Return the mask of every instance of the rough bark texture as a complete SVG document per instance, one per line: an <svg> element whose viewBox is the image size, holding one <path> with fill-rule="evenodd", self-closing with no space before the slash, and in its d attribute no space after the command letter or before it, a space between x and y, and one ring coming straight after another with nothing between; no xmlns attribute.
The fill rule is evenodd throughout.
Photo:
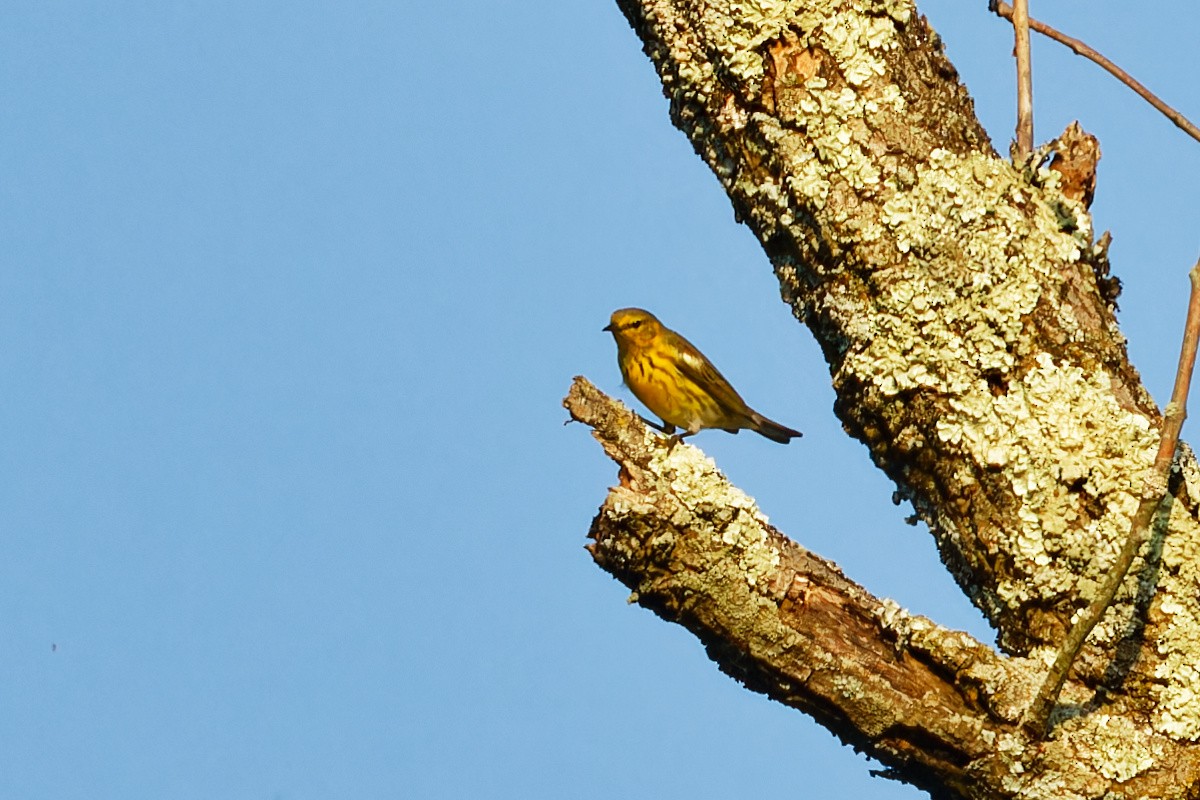
<svg viewBox="0 0 1200 800"><path fill-rule="evenodd" d="M666 454L649 434L582 383L567 400L574 416L590 423L623 470L593 527L596 560L633 588L643 604L697 632L721 667L760 690L810 712L841 737L867 748L905 777L939 795L973 797L1200 797L1200 529L1196 516L1200 474L1189 451L1181 456L1149 548L1088 644L1064 695L1051 740L1031 744L1013 724L1052 651L1120 547L1156 446L1160 415L1128 360L1111 304L1105 252L1094 245L1087 209L1060 191L1060 175L1036 165L1015 167L992 150L936 37L910 4L899 0L618 0L660 74L674 120L722 182L740 216L761 240L795 314L813 329L830 365L839 416L930 526L947 567L996 628L1005 658L874 598L764 524L751 503L685 445Z"/></svg>

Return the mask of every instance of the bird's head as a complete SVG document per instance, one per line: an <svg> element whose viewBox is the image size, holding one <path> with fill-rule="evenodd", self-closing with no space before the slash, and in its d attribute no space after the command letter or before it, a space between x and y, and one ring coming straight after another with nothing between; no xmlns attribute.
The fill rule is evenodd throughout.
<svg viewBox="0 0 1200 800"><path fill-rule="evenodd" d="M647 311L637 308L625 308L613 312L609 324L602 329L611 332L619 345L645 346L654 340L662 330L662 325L654 315Z"/></svg>

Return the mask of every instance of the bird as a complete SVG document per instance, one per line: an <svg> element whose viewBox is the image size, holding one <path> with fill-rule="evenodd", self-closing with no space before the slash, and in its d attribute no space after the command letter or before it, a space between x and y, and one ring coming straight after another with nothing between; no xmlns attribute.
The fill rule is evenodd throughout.
<svg viewBox="0 0 1200 800"><path fill-rule="evenodd" d="M767 418L750 408L732 386L708 359L684 337L662 324L652 313L640 308L625 308L613 311L609 324L602 329L612 334L617 346L619 367L626 384L641 403L662 420L662 426L651 424L671 436L677 426L685 431L675 437L676 441L705 429L719 428L735 435L740 429L751 429L774 441L785 444L802 433Z"/></svg>

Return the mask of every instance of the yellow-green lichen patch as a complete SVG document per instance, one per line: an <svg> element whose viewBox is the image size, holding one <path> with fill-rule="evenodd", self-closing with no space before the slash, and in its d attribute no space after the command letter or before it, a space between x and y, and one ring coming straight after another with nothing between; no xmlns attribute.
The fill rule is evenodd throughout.
<svg viewBox="0 0 1200 800"><path fill-rule="evenodd" d="M801 3L796 0L731 0L726 8L710 8L709 25L720 25L724 30L709 30L708 40L716 44L723 56L725 68L746 82L756 81L763 76L763 63L760 51L763 44L778 38L793 20Z"/></svg>
<svg viewBox="0 0 1200 800"><path fill-rule="evenodd" d="M885 10L886 15L867 15L855 13L852 9L837 3L815 3L809 2L796 19L797 27L809 33L810 40L834 57L850 85L860 86L869 82L873 77L884 75L887 70L879 54L898 47L896 23L910 11L896 6Z"/></svg>
<svg viewBox="0 0 1200 800"><path fill-rule="evenodd" d="M986 155L961 157L936 150L912 187L899 190L884 204L880 221L909 262L904 268L876 274L880 297L877 330L865 348L852 354L846 368L867 377L887 395L924 387L955 396L978 390L981 373L1005 374L1013 367L1013 346L1023 327L1022 319L1036 308L1052 265L1079 258L1081 239L1059 230L1052 214L1035 210L1024 214L1012 206L1013 194L1028 190L1014 170ZM1009 247L1014 242L1022 242L1023 250Z"/></svg>
<svg viewBox="0 0 1200 800"><path fill-rule="evenodd" d="M886 14L900 24L905 24L910 21L915 10L915 4L910 0L881 0L883 1L879 4Z"/></svg>
<svg viewBox="0 0 1200 800"><path fill-rule="evenodd" d="M1063 721L1056 732L1058 745L1071 751L1073 758L1111 781L1124 782L1154 767L1166 752L1166 741L1143 728L1127 717L1096 713Z"/></svg>
<svg viewBox="0 0 1200 800"><path fill-rule="evenodd" d="M878 185L881 173L867 147L871 132L866 120L884 108L899 112L905 107L901 92L894 84L872 80L885 74L885 64L878 54L897 46L895 15L904 16L903 8L889 8L886 15L868 16L807 3L801 12L799 3L761 0L735 4L734 22L717 14L709 25L721 25L720 35L710 30L705 39L723 54L723 66L748 82L754 92L763 73L761 50L763 43L777 39L786 28L806 32L800 41L831 55L846 82L836 88L819 75L807 78L795 112L804 116L804 147L788 148L793 132L779 127L778 121L768 114L754 115L768 141L790 160L783 174L791 176L792 188L807 207L823 207L831 181L843 182L856 189ZM752 195L756 190L750 185L738 187Z"/></svg>
<svg viewBox="0 0 1200 800"><path fill-rule="evenodd" d="M780 553L769 537L769 520L758 508L753 499L728 482L712 460L691 445L680 444L657 453L649 468L668 482L671 493L682 506L679 524L694 527L699 520L712 527L710 533L735 550L738 566L751 586L757 586L771 575L780 562Z"/></svg>
<svg viewBox="0 0 1200 800"><path fill-rule="evenodd" d="M812 78L804 84L809 93L798 105L805 115L806 135L804 151L810 152L820 166L824 182L844 182L855 190L877 185L881 178L880 168L866 146L869 135L865 121L868 114L867 96L847 86L835 92L822 78ZM783 152L789 156L787 174L794 174L791 163L797 153L784 147ZM871 100L871 104L878 105L878 100Z"/></svg>
<svg viewBox="0 0 1200 800"><path fill-rule="evenodd" d="M1155 729L1174 738L1192 741L1200 739L1200 548L1197 544L1197 521L1180 503L1173 503L1170 512L1168 534L1162 542L1161 568L1156 598L1157 610L1163 621L1158 627L1155 648L1161 659L1154 674L1162 683L1155 696L1157 706L1153 719ZM1195 469L1190 462L1185 469L1185 481L1191 480L1186 473Z"/></svg>
<svg viewBox="0 0 1200 800"><path fill-rule="evenodd" d="M941 149L933 150L926 165L919 169L915 185L900 188L884 207L883 220L892 229L900 252L939 253L952 243L958 244L951 252L961 252L966 264L976 264L987 273L979 277L985 281L1011 257L1032 266L1078 259L1081 250L1090 240L1090 223L1085 215L1072 220L1072 232L1063 231L1062 222L1047 203L1030 203L1028 195L1033 191L1019 171L986 153L957 155ZM1025 250L1009 253L1005 246L1022 234L1033 239L1018 240L1024 245L1035 245L1032 252ZM1045 191L1053 191L1053 179L1047 170L1037 173Z"/></svg>
<svg viewBox="0 0 1200 800"><path fill-rule="evenodd" d="M664 87L671 98L677 120L732 195L744 197L755 213L762 237L771 238L777 227L794 225L793 208L826 209L835 186L854 192L876 189L884 174L871 150L883 113L902 114L906 104L900 88L886 79L886 65L881 55L898 46L898 27L911 17L911 2L884 2L867 15L831 1L801 3L796 0L727 0L683 9L656 3L647 15L666 31L684 26L697 32L696 38L663 35L672 50L669 59L674 71L663 74ZM710 96L717 72L733 74L750 94L761 92L766 44L788 38L797 47L809 47L843 77L832 82L816 75L807 76L784 117L794 121L802 120L803 134L775 116ZM765 180L760 170L739 170L706 127L709 119L724 132L751 128L763 141L753 145L755 149L765 146L785 162L778 173L788 177L778 187ZM880 230L872 215L853 220L850 213L840 212L832 222L845 225L848 235L879 239Z"/></svg>
<svg viewBox="0 0 1200 800"><path fill-rule="evenodd" d="M606 503L607 514L616 519L620 519L635 515L651 515L654 511L654 507L642 493L622 487L614 487L610 490Z"/></svg>
<svg viewBox="0 0 1200 800"><path fill-rule="evenodd" d="M1020 720L1040 687L1046 669L1035 659L1011 657L1003 660L973 661L963 674L979 685L990 709L1003 720L1014 723Z"/></svg>
<svg viewBox="0 0 1200 800"><path fill-rule="evenodd" d="M789 168L788 173L785 178L785 184L795 198L802 200L802 206L818 211L825 209L830 193L830 180L827 167L821 162L811 148L800 148L793 151L787 151ZM774 121L764 116L760 121L767 131L775 130L776 136L770 137L783 144L787 143Z"/></svg>
<svg viewBox="0 0 1200 800"><path fill-rule="evenodd" d="M1200 711L1196 710L1200 703L1200 674L1195 665L1172 657L1174 653L1168 653L1168 658L1157 668L1156 677L1168 681L1168 686L1161 690L1157 699L1159 703L1153 722L1156 729L1167 735L1178 739L1195 740L1200 733Z"/></svg>
<svg viewBox="0 0 1200 800"><path fill-rule="evenodd" d="M948 399L952 412L938 420L938 437L959 446L983 468L1002 468L1017 501L1021 528L1009 531L1006 551L1014 555L1014 571L997 586L997 594L1008 602L1021 602L1038 597L1052 597L1076 584L1076 574L1086 568L1097 574L1111 562L1137 504L1140 477L1128 473L1128 458L1140 459L1148 467L1158 440L1143 416L1124 410L1112 394L1107 374L1086 375L1076 366L1059 364L1046 352L1035 358L1036 367L1010 383L1004 396L995 397L981 391ZM1081 491L1104 507L1104 514L1092 524L1079 525Z"/></svg>
<svg viewBox="0 0 1200 800"><path fill-rule="evenodd" d="M762 50L765 43L779 39L789 29L804 31L810 40L834 56L850 85L860 86L885 73L885 66L879 54L897 46L896 24L905 22L911 15L911 3L889 2L883 4L883 14L862 15L836 2L800 2L796 0L727 0L726 4L709 4L703 7L694 23L711 47L721 54L721 67L756 89L764 73Z"/></svg>
<svg viewBox="0 0 1200 800"><path fill-rule="evenodd" d="M946 410L935 425L940 441L962 448L981 473L1000 472L1009 479L1021 526L997 532L999 548L1014 555L1013 569L995 591L1008 604L1059 595L1075 586L1077 574L1094 561L1107 565L1135 507L1141 478L1128 472L1130 457L1148 465L1158 439L1144 416L1124 410L1113 395L1110 375L1056 360L1048 353L1037 354L1022 374L1016 368L1029 315L1062 278L1063 266L1078 260L1090 235L1086 217L1074 221L1067 231L1047 203L1029 202L1034 190L1014 168L984 154L961 156L938 150L907 187L894 186L896 192L884 205L880 221L906 260L905 266L874 272L873 329L857 339L864 345L848 352L841 369L889 396L916 390L942 397ZM1099 523L1081 525L1081 492L1105 508ZM1066 313L1060 324L1070 335L1078 323ZM1005 389L998 395L985 377L999 376Z"/></svg>
<svg viewBox="0 0 1200 800"><path fill-rule="evenodd" d="M885 17L873 17L842 13L830 15L822 13L816 28L821 46L834 57L841 67L846 80L853 86L862 86L875 77L884 75L887 69L879 53L898 46L893 19ZM810 11L799 22L808 30L813 20L808 16L818 12Z"/></svg>

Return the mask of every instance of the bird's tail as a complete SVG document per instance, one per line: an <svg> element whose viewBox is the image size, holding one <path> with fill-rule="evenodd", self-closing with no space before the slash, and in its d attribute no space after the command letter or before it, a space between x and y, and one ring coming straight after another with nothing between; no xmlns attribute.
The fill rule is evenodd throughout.
<svg viewBox="0 0 1200 800"><path fill-rule="evenodd" d="M773 421L755 412L751 414L752 429L765 437L777 442L785 444L793 438L802 437L802 433Z"/></svg>

